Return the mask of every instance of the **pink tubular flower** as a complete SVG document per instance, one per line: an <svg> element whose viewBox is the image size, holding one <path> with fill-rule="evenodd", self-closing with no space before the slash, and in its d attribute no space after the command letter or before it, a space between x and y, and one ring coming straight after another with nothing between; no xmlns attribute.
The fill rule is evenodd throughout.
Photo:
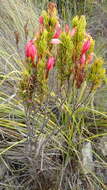
<svg viewBox="0 0 107 190"><path fill-rule="evenodd" d="M55 58L53 57L49 57L48 61L47 62L47 69L48 71L52 69L53 69L53 67L55 63Z"/></svg>
<svg viewBox="0 0 107 190"><path fill-rule="evenodd" d="M42 24L44 23L44 19L43 16L40 16L39 19L39 23Z"/></svg>
<svg viewBox="0 0 107 190"><path fill-rule="evenodd" d="M90 39L88 39L88 40L84 42L82 49L82 54L86 53L89 49L91 45Z"/></svg>
<svg viewBox="0 0 107 190"><path fill-rule="evenodd" d="M61 27L58 21L55 26L56 31L58 27L59 29Z"/></svg>
<svg viewBox="0 0 107 190"><path fill-rule="evenodd" d="M65 27L65 32L68 33L69 33L70 29L68 24L66 24Z"/></svg>
<svg viewBox="0 0 107 190"><path fill-rule="evenodd" d="M70 33L71 37L73 37L75 35L76 31L77 31L75 27L74 27Z"/></svg>
<svg viewBox="0 0 107 190"><path fill-rule="evenodd" d="M61 42L59 39L55 38L53 38L50 43L53 44L60 44Z"/></svg>
<svg viewBox="0 0 107 190"><path fill-rule="evenodd" d="M58 39L62 31L60 27L57 27L56 30L55 34L53 36L54 39Z"/></svg>
<svg viewBox="0 0 107 190"><path fill-rule="evenodd" d="M33 62L35 57L37 53L37 52L32 40L31 40L26 44L25 49L25 53L26 57L31 58L31 59Z"/></svg>
<svg viewBox="0 0 107 190"><path fill-rule="evenodd" d="M85 54L82 54L81 59L80 57L80 62L83 66L84 65L86 61L86 57Z"/></svg>

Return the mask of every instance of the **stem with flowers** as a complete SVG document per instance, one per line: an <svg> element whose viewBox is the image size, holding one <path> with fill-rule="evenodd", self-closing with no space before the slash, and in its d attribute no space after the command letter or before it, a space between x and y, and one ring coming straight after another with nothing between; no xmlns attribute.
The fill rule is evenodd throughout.
<svg viewBox="0 0 107 190"><path fill-rule="evenodd" d="M106 81L106 77L105 68L103 67L104 63L103 58L97 58L94 51L95 42L90 34L86 32L86 21L85 16L75 16L71 22L71 27L67 24L63 27L60 25L59 20L57 13L57 9L55 3L50 2L47 7L47 11L42 11L41 15L39 18L39 30L35 34L32 40L27 43L25 47L25 71L23 71L22 78L20 85L22 100L23 98L24 105L27 105L29 116L27 114L27 122L31 113L31 119L34 112L33 108L40 108L43 104L47 102L47 99L52 99L49 86L50 76L53 72L57 72L57 78L52 79L59 82L60 84L59 88L60 94L59 98L62 102L65 98L65 101L70 107L72 114L85 104L89 105L93 95L100 86ZM32 137L31 131L31 127L28 127L28 134ZM55 96L57 97L59 93L58 94L54 91ZM28 121L26 124L29 126Z"/></svg>

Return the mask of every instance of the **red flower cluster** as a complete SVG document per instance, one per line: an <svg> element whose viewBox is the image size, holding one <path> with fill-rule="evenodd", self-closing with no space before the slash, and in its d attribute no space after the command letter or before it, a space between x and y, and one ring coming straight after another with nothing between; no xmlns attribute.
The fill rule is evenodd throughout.
<svg viewBox="0 0 107 190"><path fill-rule="evenodd" d="M35 56L37 55L37 51L34 45L32 40L31 40L26 44L25 49L25 54L27 58L31 58L31 59L34 63ZM53 69L53 67L55 63L55 58L53 57L49 57L48 62L47 60L47 65L46 66L48 71L52 69Z"/></svg>
<svg viewBox="0 0 107 190"><path fill-rule="evenodd" d="M34 63L35 56L37 55L37 51L34 44L33 45L33 40L31 40L26 44L25 49L25 54L27 58L30 58Z"/></svg>
<svg viewBox="0 0 107 190"><path fill-rule="evenodd" d="M78 37L78 26L74 25L72 29L73 30L70 30L70 26L67 23L65 26L64 31L62 31L58 20L56 16L56 22L52 22L51 17L55 14L51 15L52 10L53 11L55 12L55 5L52 3L50 3L48 7L48 11L47 22L49 19L49 24L48 21L46 25L45 20L46 20L45 16L40 16L39 19L40 29L38 33L36 33L36 37L28 42L25 47L25 53L26 57L30 59L32 62L33 65L34 61L34 60L36 56L38 56L38 69L39 67L40 60L42 57L42 53L44 56L43 62L46 61L46 63L43 68L45 68L47 78L50 70L53 69L53 68L55 64L55 57L51 56L52 45L57 45L60 44L58 51L62 46L63 48L63 40L61 41L63 34L67 36L67 39L72 40L73 43L75 41L75 37L74 40L72 39L76 33ZM82 83L84 76L84 68L86 63L90 63L92 61L93 57L93 53L88 54L91 46L91 37L86 32L86 38L83 43L79 57L79 60L77 55L74 55L78 52L74 52L73 58L74 63L79 62L79 66L78 69L76 63L75 66L75 79L78 81L82 81L79 83ZM41 47L42 41L41 35L45 33L43 33L45 28L46 28L46 38L43 42L46 40L46 44L46 48L43 49L42 45ZM47 46L48 45L47 43L53 44L51 45L49 45L49 50ZM43 50L39 52L42 48ZM38 50L38 54L37 55L37 50ZM51 33L52 35L48 34ZM81 84L77 85L80 86ZM69 35L70 38L68 38ZM39 42L40 39L40 44ZM34 43L35 40L35 45ZM42 52L41 54L39 53ZM52 27L51 25L52 23Z"/></svg>
<svg viewBox="0 0 107 190"><path fill-rule="evenodd" d="M86 54L87 52L90 48L91 44L90 39L89 39L85 41L82 47L80 61L80 62L83 66L86 62ZM93 57L93 53L91 53L88 57L87 62L90 63L92 61Z"/></svg>
<svg viewBox="0 0 107 190"><path fill-rule="evenodd" d="M88 40L84 42L82 49L82 54L85 54L89 49L91 45L90 39L88 39Z"/></svg>

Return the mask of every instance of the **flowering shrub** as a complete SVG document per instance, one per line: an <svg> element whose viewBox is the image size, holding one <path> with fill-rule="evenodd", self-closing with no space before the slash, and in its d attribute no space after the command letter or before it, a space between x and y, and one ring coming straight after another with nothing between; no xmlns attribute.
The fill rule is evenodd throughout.
<svg viewBox="0 0 107 190"><path fill-rule="evenodd" d="M51 70L55 69L57 73L57 78L60 82L60 86L61 90L65 85L65 89L69 89L69 93L67 94L68 98L73 87L80 90L84 82L91 90L91 92L101 86L102 82L106 81L105 69L103 67L104 62L101 58L97 58L94 52L95 41L93 39L90 34L86 33L86 21L85 16L75 16L72 21L70 27L67 23L64 27L61 27L57 13L57 9L54 3L50 2L48 5L47 11L42 11L41 15L39 18L39 31L35 34L33 39L28 42L25 47L25 56L26 58L25 63L26 71L23 75L23 79L21 82L21 88L23 93L23 97L28 99L32 100L33 94L36 88L36 93L40 92L40 97L46 96L48 89L48 82L49 74Z"/></svg>
<svg viewBox="0 0 107 190"><path fill-rule="evenodd" d="M15 188L22 187L22 189L33 189L37 190L42 189L50 190L89 189L106 189L105 179L102 176L104 171L105 176L106 157L101 150L106 139L107 113L96 109L98 106L96 98L94 95L96 91L106 80L105 70L103 67L104 62L101 58L97 58L94 51L94 41L90 35L86 33L86 22L84 16L79 17L75 16L70 25L64 23L60 24L55 5L52 3L49 4L47 12L44 10L38 20L39 24L38 31L27 42L25 46L25 58L22 65L19 60L23 57L21 50L23 46L23 41L19 42L22 39L28 40L28 33L30 35L28 28L30 23L28 20L24 26L24 18L28 19L24 15L28 14L28 18L33 18L34 12L31 13L31 2L23 5L29 8L25 11L22 6L22 0L16 4L16 1L8 0L1 3L1 7L4 8L1 17L1 23L3 23L2 17L4 10L10 19L6 19L1 29L3 30L0 41L1 45L0 56L1 61L0 108L1 112L0 121L0 139L1 143L0 150L1 159L0 168L3 164L4 173L0 177L2 189L5 189L4 184L6 187ZM15 33L16 47L14 47L13 38L9 37L9 34L13 33L13 27L18 29ZM16 96L19 89L16 87L18 81L20 81L20 93L21 97ZM18 30L22 33L19 35ZM105 136L105 140L101 137ZM22 67L22 72L19 71ZM7 174L9 179L7 181Z"/></svg>

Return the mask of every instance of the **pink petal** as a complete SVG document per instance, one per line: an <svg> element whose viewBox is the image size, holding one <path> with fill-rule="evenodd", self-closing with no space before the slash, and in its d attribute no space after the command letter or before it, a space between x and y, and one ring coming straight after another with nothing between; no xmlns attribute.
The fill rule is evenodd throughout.
<svg viewBox="0 0 107 190"><path fill-rule="evenodd" d="M65 27L65 32L68 33L69 33L70 29L68 24L66 24Z"/></svg>
<svg viewBox="0 0 107 190"><path fill-rule="evenodd" d="M44 23L44 19L43 16L40 16L39 19L39 23L42 24Z"/></svg>
<svg viewBox="0 0 107 190"><path fill-rule="evenodd" d="M53 69L53 67L55 63L55 58L53 57L49 57L47 64L47 70L49 70Z"/></svg>
<svg viewBox="0 0 107 190"><path fill-rule="evenodd" d="M52 39L50 43L53 44L58 44L62 43L59 39L55 38L53 39Z"/></svg>
<svg viewBox="0 0 107 190"><path fill-rule="evenodd" d="M59 21L55 26L56 31L57 29L58 28L62 27L60 26Z"/></svg>
<svg viewBox="0 0 107 190"><path fill-rule="evenodd" d="M36 53L37 55L37 51L35 47L36 46L32 46L31 51L31 56L32 60L34 60Z"/></svg>
<svg viewBox="0 0 107 190"><path fill-rule="evenodd" d="M29 50L32 45L32 40L31 40L26 44L25 49L25 54L28 58L29 56Z"/></svg>
<svg viewBox="0 0 107 190"><path fill-rule="evenodd" d="M86 53L89 49L91 45L90 39L88 39L88 40L84 42L82 49L82 54Z"/></svg>
<svg viewBox="0 0 107 190"><path fill-rule="evenodd" d="M70 33L70 34L72 38L75 34L77 30L75 29L77 28L73 28L71 32Z"/></svg>
<svg viewBox="0 0 107 190"><path fill-rule="evenodd" d="M55 35L54 33L53 38L59 38L60 35L62 31L60 27L57 27L56 30Z"/></svg>
<svg viewBox="0 0 107 190"><path fill-rule="evenodd" d="M37 53L36 47L34 45L32 40L31 40L26 44L25 49L25 53L26 57L33 59L31 60L34 61L34 59Z"/></svg>
<svg viewBox="0 0 107 190"><path fill-rule="evenodd" d="M80 62L83 66L84 65L86 61L86 57L85 54L82 54L81 59L80 57Z"/></svg>

